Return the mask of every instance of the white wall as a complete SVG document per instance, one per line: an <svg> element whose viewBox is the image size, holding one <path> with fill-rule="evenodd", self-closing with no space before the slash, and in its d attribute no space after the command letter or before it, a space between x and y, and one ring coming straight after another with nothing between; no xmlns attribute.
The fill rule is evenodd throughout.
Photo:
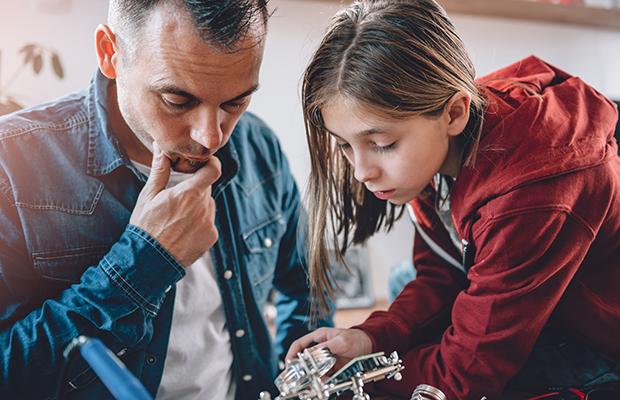
<svg viewBox="0 0 620 400"><path fill-rule="evenodd" d="M94 30L98 24L106 21L107 13L107 0L3 0L0 9L0 51L2 51L1 70L1 84L5 85L23 60L17 51L27 42L36 42L59 52L66 72L66 78L62 81L55 78L47 59L40 76L35 76L30 68L22 71L18 78L8 89L9 93L15 96L24 104L33 104L60 96L70 91L78 90L87 86L96 66L94 43ZM69 4L69 9L51 12L41 5L48 3Z"/></svg>
<svg viewBox="0 0 620 400"><path fill-rule="evenodd" d="M535 54L564 69L579 76L610 97L620 98L620 32L565 25L462 16L456 15L453 19L473 56L479 74L484 74L531 54ZM307 155L299 99L300 77L330 18L339 7L340 2L323 2L292 0L272 0L271 5L277 9L272 19L261 77L261 88L254 98L251 110L263 117L278 133L292 166L293 173L303 189L309 170L309 159ZM17 65L16 51L26 41L36 41L54 47L61 52L67 71L67 80L57 81L47 69L42 76L35 78L27 71L16 81L12 91L21 94L23 100L30 104L59 96L66 92L85 87L95 67L92 33L96 24L105 20L107 4L106 0L45 0L45 2L71 3L68 13L44 13L31 6L37 1L3 0L0 17L0 49L3 53L2 78L4 82ZM381 234L371 239L368 246L374 278L374 288L378 297L386 297L387 269L392 265L410 255L412 230L408 222L404 220L388 235Z"/></svg>

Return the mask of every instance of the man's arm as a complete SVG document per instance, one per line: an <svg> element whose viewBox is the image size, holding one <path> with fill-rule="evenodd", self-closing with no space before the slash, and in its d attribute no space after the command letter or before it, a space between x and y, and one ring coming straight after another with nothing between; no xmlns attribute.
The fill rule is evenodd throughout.
<svg viewBox="0 0 620 400"><path fill-rule="evenodd" d="M25 248L16 209L5 194L0 194L0 299L0 398L45 398L52 395L58 381L63 360L62 352L71 339L81 334L100 337L114 352L151 339L153 321L164 299L166 289L184 276L184 270L156 241L140 228L129 225L120 238L98 264L87 268L80 281L60 293L56 298L48 299L39 304L31 304L32 296L27 295L32 277L32 269Z"/></svg>
<svg viewBox="0 0 620 400"><path fill-rule="evenodd" d="M139 197L126 230L99 263L86 269L79 282L63 291L55 298L46 299L40 304L32 304L32 296L23 295L33 278L19 217L8 181L4 175L0 175L0 276L0 394L8 393L30 398L39 398L52 393L59 376L63 350L73 337L82 334L100 337L114 352L150 340L153 334L153 321L163 303L167 289L183 277L185 265L190 265L216 242L217 234L214 224L214 202L211 196L211 185L221 174L219 161L215 158L186 181L170 189L164 189L169 178L170 162L157 145L155 151L150 175ZM198 238L187 245L179 240L184 235Z"/></svg>

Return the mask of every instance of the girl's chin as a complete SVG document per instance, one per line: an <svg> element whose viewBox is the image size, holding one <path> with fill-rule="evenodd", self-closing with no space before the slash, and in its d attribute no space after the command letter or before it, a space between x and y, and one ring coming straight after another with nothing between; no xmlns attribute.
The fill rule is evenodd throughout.
<svg viewBox="0 0 620 400"><path fill-rule="evenodd" d="M396 206L400 206L408 203L410 201L397 198L393 198L386 201Z"/></svg>
<svg viewBox="0 0 620 400"><path fill-rule="evenodd" d="M388 200L388 202L396 206L406 205L414 199L419 195L419 192L412 193L410 192L404 193L400 192L402 193L398 193L393 197Z"/></svg>

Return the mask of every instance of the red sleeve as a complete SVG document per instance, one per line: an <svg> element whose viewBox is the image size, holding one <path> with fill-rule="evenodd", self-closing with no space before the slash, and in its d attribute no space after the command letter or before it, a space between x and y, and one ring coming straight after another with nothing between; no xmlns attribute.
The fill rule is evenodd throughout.
<svg viewBox="0 0 620 400"><path fill-rule="evenodd" d="M478 228L474 227L474 240L480 245L469 273L470 285L456 297L452 311L452 324L444 333L439 344L431 344L415 347L401 355L404 363L403 380L398 382L379 383L378 388L393 395L408 397L418 384L425 383L439 388L451 399L479 399L483 396L493 399L499 397L507 383L525 363L538 336L580 265L594 236L592 230L570 215L560 210L536 209L527 211L512 212L488 221ZM381 349L403 341L394 337L401 335L409 339L416 334L405 329L416 329L419 319L418 313L428 307L427 300L434 309L441 294L432 294L428 285L436 285L440 275L434 275L434 282L408 286L402 300L392 306L391 310L383 316L386 325L398 327L398 332L386 335L386 330L378 329L372 318L368 330L366 323L361 326Z"/></svg>
<svg viewBox="0 0 620 400"><path fill-rule="evenodd" d="M411 281L391 305L387 312L381 311L374 312L362 325L356 327L364 330L371 338L375 350L389 353L395 350L400 354L429 339L439 337L442 331L446 329L450 322L450 311L456 295L467 286L466 274L445 259L450 258L452 263L458 263L461 258L459 251L452 242L448 233L437 215L431 202L420 199L414 201L409 205L413 215L415 230L413 253L413 263L417 273L415 280ZM444 254L443 258L437 251ZM435 249L431 249L430 242Z"/></svg>

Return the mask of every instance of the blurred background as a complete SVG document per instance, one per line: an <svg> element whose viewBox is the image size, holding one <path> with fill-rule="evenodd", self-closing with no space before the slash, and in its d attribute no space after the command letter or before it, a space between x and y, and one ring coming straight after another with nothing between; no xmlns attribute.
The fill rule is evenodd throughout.
<svg viewBox="0 0 620 400"><path fill-rule="evenodd" d="M610 98L620 99L620 0L570 0L548 1L508 0L439 0L445 5L473 58L480 76L532 54L539 56L554 65L580 77ZM32 105L86 87L96 68L93 33L96 26L106 20L107 0L2 0L0 13L0 110ZM278 134L291 163L293 173L302 191L306 185L309 168L299 97L301 76L308 59L318 43L330 18L344 3L337 1L272 0L269 5L275 11L271 19L261 77L261 87L254 97L250 110L262 117ZM353 279L343 277L345 291L341 307L365 307L356 315L366 315L369 307L385 307L387 296L387 281L390 268L411 256L413 227L405 216L389 234L379 234L372 238L365 247L352 253L352 265L360 267Z"/></svg>

